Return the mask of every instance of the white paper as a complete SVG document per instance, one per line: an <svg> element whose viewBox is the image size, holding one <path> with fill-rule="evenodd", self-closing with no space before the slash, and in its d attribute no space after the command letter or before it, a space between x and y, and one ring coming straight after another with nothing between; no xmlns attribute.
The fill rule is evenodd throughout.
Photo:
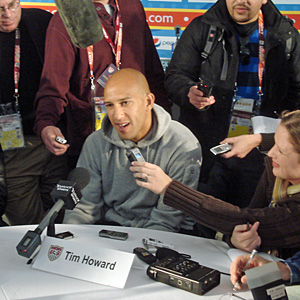
<svg viewBox="0 0 300 300"><path fill-rule="evenodd" d="M256 116L251 119L252 121L253 130L254 134L265 133L275 133L278 125L279 124L281 120L273 118L261 116Z"/></svg>
<svg viewBox="0 0 300 300"><path fill-rule="evenodd" d="M300 285L296 285L292 286L286 286L286 290L288 297L289 300L299 300L300 298Z"/></svg>

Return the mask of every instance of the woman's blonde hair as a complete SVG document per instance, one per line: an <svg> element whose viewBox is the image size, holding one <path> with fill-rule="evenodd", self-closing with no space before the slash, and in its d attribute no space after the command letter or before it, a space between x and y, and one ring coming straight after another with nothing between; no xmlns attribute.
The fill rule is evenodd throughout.
<svg viewBox="0 0 300 300"><path fill-rule="evenodd" d="M296 110L296 111L289 112L285 111L282 114L282 119L280 124L284 126L286 128L290 135L290 141L293 145L296 151L296 152L300 154L300 110Z"/></svg>

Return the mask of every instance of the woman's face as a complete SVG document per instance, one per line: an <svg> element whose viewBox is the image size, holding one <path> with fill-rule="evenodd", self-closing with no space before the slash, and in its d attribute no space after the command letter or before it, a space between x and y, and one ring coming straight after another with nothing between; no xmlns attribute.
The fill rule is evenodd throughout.
<svg viewBox="0 0 300 300"><path fill-rule="evenodd" d="M280 123L275 134L275 144L268 154L269 157L272 158L273 174L277 177L287 180L293 184L300 184L300 154L296 152L294 147L290 140L290 136L288 130L282 125Z"/></svg>

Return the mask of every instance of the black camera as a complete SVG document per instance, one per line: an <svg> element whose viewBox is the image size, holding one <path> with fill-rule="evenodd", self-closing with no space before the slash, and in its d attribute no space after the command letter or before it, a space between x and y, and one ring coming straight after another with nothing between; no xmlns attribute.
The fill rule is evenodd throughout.
<svg viewBox="0 0 300 300"><path fill-rule="evenodd" d="M220 284L220 272L216 270L200 265L198 262L187 259L181 256L177 257L173 256L169 256L162 259L150 265L147 270L147 275L152 279L199 295L202 295Z"/></svg>
<svg viewBox="0 0 300 300"><path fill-rule="evenodd" d="M211 82L208 79L204 78L206 79L202 78L199 78L198 85L198 90L202 91L203 93L203 97L210 97L212 93L212 90L213 86Z"/></svg>

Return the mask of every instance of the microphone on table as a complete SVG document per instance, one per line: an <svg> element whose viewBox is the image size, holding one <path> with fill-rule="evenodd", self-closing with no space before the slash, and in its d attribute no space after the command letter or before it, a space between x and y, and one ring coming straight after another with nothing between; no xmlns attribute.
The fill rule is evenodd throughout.
<svg viewBox="0 0 300 300"><path fill-rule="evenodd" d="M81 191L90 181L90 176L88 171L84 168L76 168L71 171L68 177L68 180L60 180L57 185L53 189L50 194L54 201L57 201L46 215L38 226L34 231L28 231L19 243L16 248L19 255L29 258L41 243L41 235L44 230L48 225L53 216L57 215L58 213L63 207L67 209L73 209L77 204L80 200L82 196Z"/></svg>
<svg viewBox="0 0 300 300"><path fill-rule="evenodd" d="M79 48L85 48L92 45L96 43L103 38L102 25L99 18L97 14L92 0L55 0L56 5L59 13L73 44Z"/></svg>

